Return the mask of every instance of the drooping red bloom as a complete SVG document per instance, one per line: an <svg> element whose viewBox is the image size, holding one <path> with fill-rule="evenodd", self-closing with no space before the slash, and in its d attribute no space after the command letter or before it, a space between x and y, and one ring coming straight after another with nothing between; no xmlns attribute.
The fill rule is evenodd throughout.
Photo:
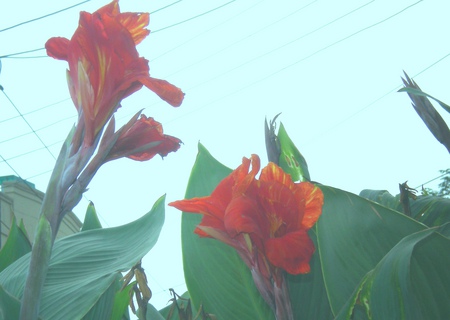
<svg viewBox="0 0 450 320"><path fill-rule="evenodd" d="M149 22L149 13L121 13L119 9L118 0L114 1L93 13L81 12L78 27L71 39L58 37L49 39L45 45L49 56L68 62L69 68L67 76L71 97L79 113L84 118L85 130L84 141L90 145L120 105L121 100L140 89L144 85L173 106L180 106L184 96L181 90L166 81L150 77L148 61L138 55L136 47L150 32L145 28Z"/></svg>
<svg viewBox="0 0 450 320"><path fill-rule="evenodd" d="M274 163L270 163L262 170L258 181L256 176L260 169L260 158L256 155L252 155L251 159L243 158L242 164L227 177L222 180L210 196L176 201L168 204L184 211L203 214L202 220L195 231L199 236L216 238L234 247L250 268L259 268L258 272L265 278L269 277L271 272L275 276L276 270L280 268L292 274L308 273L310 269L309 262L314 250L314 245L307 232L315 223L321 214L323 203L323 194L319 188L308 182L294 183L290 176ZM272 266L269 270L261 270L265 260Z"/></svg>
<svg viewBox="0 0 450 320"><path fill-rule="evenodd" d="M151 159L157 154L161 155L163 157L170 153L178 150L182 141L177 138L163 134L163 129L161 124L152 118L141 115L139 119L134 122L127 130L123 130L108 155L107 160L108 161L123 157L127 157L139 161L145 161Z"/></svg>

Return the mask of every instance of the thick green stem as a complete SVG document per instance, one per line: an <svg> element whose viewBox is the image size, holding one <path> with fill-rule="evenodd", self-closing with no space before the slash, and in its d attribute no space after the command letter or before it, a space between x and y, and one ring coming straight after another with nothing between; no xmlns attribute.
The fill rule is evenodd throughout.
<svg viewBox="0 0 450 320"><path fill-rule="evenodd" d="M49 264L53 243L53 233L49 222L43 214L40 218L34 241L29 270L22 299L21 311L20 316L20 320L34 320L38 318L40 299Z"/></svg>
<svg viewBox="0 0 450 320"><path fill-rule="evenodd" d="M42 205L31 254L30 264L22 298L20 316L20 320L34 320L38 319L40 300L51 256L53 244L59 227L59 217L61 213L61 204L63 195L66 193L68 187L60 185L65 169L67 150L73 134L73 129L62 148L57 160L44 197Z"/></svg>

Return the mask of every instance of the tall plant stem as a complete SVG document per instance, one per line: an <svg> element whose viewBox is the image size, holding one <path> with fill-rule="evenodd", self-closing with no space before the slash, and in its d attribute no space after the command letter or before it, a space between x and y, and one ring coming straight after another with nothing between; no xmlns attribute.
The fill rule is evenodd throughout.
<svg viewBox="0 0 450 320"><path fill-rule="evenodd" d="M20 314L20 320L34 320L38 319L41 296L51 256L53 244L59 227L59 218L61 214L61 206L63 195L67 189L61 183L65 168L66 162L66 157L69 143L72 137L72 133L70 133L60 152L50 179L42 204L37 228L32 249L29 268L22 298Z"/></svg>
<svg viewBox="0 0 450 320"><path fill-rule="evenodd" d="M20 315L20 320L34 320L38 318L41 293L42 291L46 276L51 255L53 243L53 233L49 222L44 215L41 215L39 221L31 255L31 259L27 278L22 299Z"/></svg>

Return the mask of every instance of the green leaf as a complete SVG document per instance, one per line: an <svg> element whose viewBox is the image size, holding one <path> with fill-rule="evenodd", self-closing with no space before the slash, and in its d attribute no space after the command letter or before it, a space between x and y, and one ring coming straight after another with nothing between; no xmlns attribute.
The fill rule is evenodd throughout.
<svg viewBox="0 0 450 320"><path fill-rule="evenodd" d="M120 278L120 273L116 273L115 279L106 290L102 294L96 303L82 319L84 320L111 319L113 308L115 295L117 291L117 283L121 277Z"/></svg>
<svg viewBox="0 0 450 320"><path fill-rule="evenodd" d="M316 251L310 261L311 270L308 274L292 275L287 274L287 279L289 285L292 309L293 309L294 319L298 320L321 319L332 319L333 316L327 294L325 285L323 280L322 271L319 254L317 250L317 238L314 231L310 229L309 234L315 245Z"/></svg>
<svg viewBox="0 0 450 320"><path fill-rule="evenodd" d="M360 196L367 199L371 200L389 208L400 212L404 212L402 206L400 202L400 195L395 196L395 197L390 194L387 190L375 190L365 189L360 192Z"/></svg>
<svg viewBox="0 0 450 320"><path fill-rule="evenodd" d="M380 262L373 270L369 272L360 286L353 300L359 299L366 305L366 313L375 319L449 319L450 315L450 273L448 269L450 262L450 240L437 233L432 228L409 235L401 240ZM348 304L337 318L346 319L352 306Z"/></svg>
<svg viewBox="0 0 450 320"><path fill-rule="evenodd" d="M420 196L415 200L410 201L412 216L417 220L431 227L435 226L439 226L444 224L450 222L450 199L440 197L436 196Z"/></svg>
<svg viewBox="0 0 450 320"><path fill-rule="evenodd" d="M2 286L0 284L0 319L3 320L8 320L19 319L20 309L20 301L16 298L14 297L4 290Z"/></svg>
<svg viewBox="0 0 450 320"><path fill-rule="evenodd" d="M418 221L421 222L430 227L443 225L444 224L450 222L450 199L437 196L431 196L428 195L424 196L419 196L415 199L409 199L412 217ZM400 194L394 197L388 192L384 190L362 190L360 196L376 202L387 207L398 211L403 212L402 206L400 202Z"/></svg>
<svg viewBox="0 0 450 320"><path fill-rule="evenodd" d="M354 299L353 294L355 289L359 287L362 280L383 258L390 250L406 236L425 229L425 226L398 212L353 194L329 187L319 186L325 195L323 212L316 225L319 252L321 260L324 280L332 310L335 315L342 309L349 299Z"/></svg>
<svg viewBox="0 0 450 320"><path fill-rule="evenodd" d="M153 305L149 304L148 304L147 308L146 317L147 320L165 320L165 319ZM174 319L176 319L175 317Z"/></svg>
<svg viewBox="0 0 450 320"><path fill-rule="evenodd" d="M288 135L282 123L280 123L280 127L278 133L278 139L280 143L281 151L279 162L279 166L287 173L291 175L293 181L310 181L310 177L306 161L302 155L296 147Z"/></svg>
<svg viewBox="0 0 450 320"><path fill-rule="evenodd" d="M161 197L155 204L150 212L139 219L129 224L115 228L97 229L78 233L56 241L53 250L41 300L40 316L44 319L81 319L98 303L102 303L101 298L109 289L117 278L117 272L128 270L134 265L153 247L157 240L164 222L164 197ZM11 294L20 299L22 295L29 262L30 255L28 253L0 273L0 285Z"/></svg>
<svg viewBox="0 0 450 320"><path fill-rule="evenodd" d="M90 202L87 209L85 216L85 217L81 231L85 231L90 230L102 228L102 226L98 218L93 202Z"/></svg>
<svg viewBox="0 0 450 320"><path fill-rule="evenodd" d="M200 306L208 313L214 314L219 320L236 319L257 319L262 320L274 318L272 311L260 295L253 282L249 269L242 261L234 249L214 239L201 238L193 232L200 221L202 216L198 214L183 213L182 220L182 239L183 261L186 284L192 300L193 307L199 310ZM203 146L199 143L199 152L190 177L186 194L186 198L205 196L209 195L219 182L232 171L215 160Z"/></svg>
<svg viewBox="0 0 450 320"><path fill-rule="evenodd" d="M397 91L400 92L405 92L419 96L427 97L432 99L439 103L441 106L443 108L448 112L450 113L450 106L428 94L422 91L421 89L409 87L404 87Z"/></svg>
<svg viewBox="0 0 450 320"><path fill-rule="evenodd" d="M121 284L122 286L122 282L121 280L119 288L117 288L114 299L114 304L113 309L112 316L110 320L121 320L123 319L125 314L128 314L128 307L130 299L130 292L134 284L134 282L133 282L128 285L122 290L120 290Z"/></svg>
<svg viewBox="0 0 450 320"><path fill-rule="evenodd" d="M19 258L31 251L31 244L28 238L22 221L21 222L21 227L17 226L16 221L14 216L8 237L3 247L0 252L0 272L4 270L8 266Z"/></svg>

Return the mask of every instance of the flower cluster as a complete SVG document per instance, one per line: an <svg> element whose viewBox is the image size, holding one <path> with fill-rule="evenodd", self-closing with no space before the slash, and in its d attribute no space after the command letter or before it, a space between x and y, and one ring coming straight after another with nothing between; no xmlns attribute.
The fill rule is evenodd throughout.
<svg viewBox="0 0 450 320"><path fill-rule="evenodd" d="M252 155L251 159L243 158L242 164L223 180L218 185L210 196L176 201L168 204L186 212L203 214L202 220L195 230L198 235L217 239L235 248L244 261L250 268L256 285L266 301L274 310L279 308L277 304L277 291L287 295L287 290L281 290L285 284L282 269L291 274L298 274L310 272L309 262L314 251L314 245L307 232L315 223L321 214L323 203L323 195L320 189L310 182L294 183L289 175L271 161L261 172L259 179L255 179L260 169L260 158L256 155ZM286 302L290 299L281 299Z"/></svg>
<svg viewBox="0 0 450 320"><path fill-rule="evenodd" d="M179 149L181 140L164 134L160 123L138 112L127 124L116 131L114 113L120 108L122 100L145 86L154 92L162 99L173 106L178 106L183 102L184 94L180 89L166 81L150 77L148 61L139 55L136 46L150 33L146 28L149 22L149 13L120 12L118 0L114 0L93 13L81 12L78 26L71 39L56 37L49 39L45 45L49 56L68 62L67 78L70 94L78 113L78 123L66 141L66 150L57 162L57 166L62 175L57 187L62 193L60 217L75 206L98 169L106 162L123 157L141 161L149 160L157 154L164 156Z"/></svg>

